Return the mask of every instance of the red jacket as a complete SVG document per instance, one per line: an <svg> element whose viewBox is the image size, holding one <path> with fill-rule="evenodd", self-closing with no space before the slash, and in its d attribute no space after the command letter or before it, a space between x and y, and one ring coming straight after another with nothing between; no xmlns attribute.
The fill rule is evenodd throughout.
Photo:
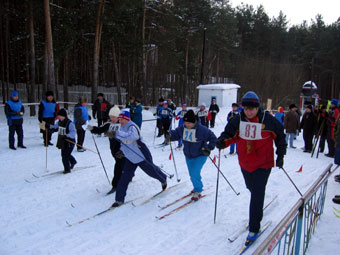
<svg viewBox="0 0 340 255"><path fill-rule="evenodd" d="M231 119L226 126L224 131L218 139L224 141L226 147L237 142L238 146L238 157L241 168L249 172L253 172L260 168L271 168L275 166L274 157L274 150L273 143L274 141L277 148L276 154L282 156L286 154L286 148L285 135L281 123L267 112L260 110L258 114L253 120L247 120L243 111L237 116ZM258 126L262 130L255 130ZM257 126L251 123L261 124Z"/></svg>

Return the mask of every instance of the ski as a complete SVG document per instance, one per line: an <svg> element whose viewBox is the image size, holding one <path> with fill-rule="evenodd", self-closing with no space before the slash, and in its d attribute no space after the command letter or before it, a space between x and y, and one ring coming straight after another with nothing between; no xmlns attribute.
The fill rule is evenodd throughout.
<svg viewBox="0 0 340 255"><path fill-rule="evenodd" d="M184 182L182 183L178 183L165 189L166 190L163 190L153 195L139 204L139 205L143 205L146 204L156 198L162 194L163 194L182 184L184 184ZM136 205L135 205L132 201L132 205L134 206L138 206Z"/></svg>
<svg viewBox="0 0 340 255"><path fill-rule="evenodd" d="M339 218L340 218L340 217L339 213L338 215L335 211L333 212L336 217Z"/></svg>
<svg viewBox="0 0 340 255"><path fill-rule="evenodd" d="M178 202L183 200L193 194L191 192L187 194L167 204L163 206L158 205L158 207L162 210L163 210L173 205Z"/></svg>
<svg viewBox="0 0 340 255"><path fill-rule="evenodd" d="M230 237L228 237L228 241L230 242L234 242L242 233L248 229L249 225L248 221L247 223L243 224L241 228L236 233ZM265 211L274 201L278 197L277 195L269 201L264 207L263 211Z"/></svg>
<svg viewBox="0 0 340 255"><path fill-rule="evenodd" d="M96 217L104 214L110 211L112 211L116 209L117 208L119 207L109 207L109 208L102 211L96 214L86 218L77 222L73 223L72 224L67 221L66 220L66 224L70 227L81 224L82 223L86 221L88 221L95 218ZM139 197L134 199L133 199L126 202L120 206L120 207L133 202L134 201L139 199L143 197Z"/></svg>
<svg viewBox="0 0 340 255"><path fill-rule="evenodd" d="M334 207L333 206L334 211L338 213L340 213L340 210Z"/></svg>
<svg viewBox="0 0 340 255"><path fill-rule="evenodd" d="M236 255L240 255L245 253L252 245L253 244L257 241L262 234L272 223L272 221L268 221L263 227L259 233L258 234L257 238L252 242L247 242L234 254Z"/></svg>
<svg viewBox="0 0 340 255"><path fill-rule="evenodd" d="M197 201L191 200L188 201L181 205L175 208L169 212L161 216L156 216L155 215L156 219L161 220L171 215L176 212L177 212L186 207L194 202L198 202ZM205 194L201 196L198 201L205 197L209 194Z"/></svg>

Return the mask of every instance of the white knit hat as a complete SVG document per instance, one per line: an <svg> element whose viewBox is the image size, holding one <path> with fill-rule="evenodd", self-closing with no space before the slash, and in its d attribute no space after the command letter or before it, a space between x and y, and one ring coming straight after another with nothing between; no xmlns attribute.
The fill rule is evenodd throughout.
<svg viewBox="0 0 340 255"><path fill-rule="evenodd" d="M109 116L118 117L119 117L120 112L121 112L118 106L115 106L111 108L109 112Z"/></svg>

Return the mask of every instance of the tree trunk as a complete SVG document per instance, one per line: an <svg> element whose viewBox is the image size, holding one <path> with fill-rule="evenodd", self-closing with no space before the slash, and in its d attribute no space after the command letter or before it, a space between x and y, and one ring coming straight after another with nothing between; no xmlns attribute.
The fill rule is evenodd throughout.
<svg viewBox="0 0 340 255"><path fill-rule="evenodd" d="M64 75L63 86L64 102L68 102L69 101L68 94L69 75L69 70L68 66L69 62L69 54L70 53L66 52L64 60ZM68 109L68 104L64 104L64 108L67 109Z"/></svg>
<svg viewBox="0 0 340 255"><path fill-rule="evenodd" d="M5 71L4 46L4 41L5 37L3 35L1 38L0 36L0 41L1 49L0 47L1 61L1 72L2 90L2 96L3 104L7 103L6 102L6 94L7 96L5 85ZM0 34L4 34L3 27L3 19L4 18L0 17ZM4 9L3 3L2 1L0 5L1 9Z"/></svg>
<svg viewBox="0 0 340 255"><path fill-rule="evenodd" d="M9 19L7 14L5 17L5 39L4 37L5 43L6 61L6 97L7 101L9 98L9 84L10 80L9 61ZM8 0L7 3L7 9L8 7Z"/></svg>
<svg viewBox="0 0 340 255"><path fill-rule="evenodd" d="M53 49L53 42L52 33L51 22L50 13L49 0L44 0L44 8L45 22L45 26L46 46L47 48L45 53L47 53L48 73L48 81L50 89L55 92L55 96L57 97L57 92L55 82L54 60Z"/></svg>
<svg viewBox="0 0 340 255"><path fill-rule="evenodd" d="M104 10L104 2L105 1L101 0L98 3L98 7L96 23L95 41L94 48L94 57L93 74L92 95L92 101L93 103L96 99L98 90L98 75L100 50L100 46L102 29L102 17Z"/></svg>
<svg viewBox="0 0 340 255"><path fill-rule="evenodd" d="M112 45L113 58L114 72L114 81L117 88L118 104L121 105L122 105L121 94L121 90L119 74L117 59L116 54L115 48L115 44L113 40Z"/></svg>
<svg viewBox="0 0 340 255"><path fill-rule="evenodd" d="M145 102L148 102L148 98L149 98L148 94L147 75L147 47L145 41L145 31L146 13L146 9L145 6L143 10L142 29L142 77L141 90L142 94L144 91L144 98Z"/></svg>
<svg viewBox="0 0 340 255"><path fill-rule="evenodd" d="M188 78L188 65L189 49L189 39L187 39L186 49L185 60L185 66L184 83L184 91L183 96L184 102L187 102L187 100L189 96L189 90L188 85L189 87Z"/></svg>
<svg viewBox="0 0 340 255"><path fill-rule="evenodd" d="M30 56L29 60L30 64L30 92L28 96L28 102L32 102L31 103L35 102L36 98L35 97L35 81L36 77L35 68L36 70L35 63L35 48L34 35L34 31L33 6L33 1L35 0L30 0L29 3L29 36L30 34L29 40ZM30 109L30 116L35 116L36 114L35 110L35 106L31 106Z"/></svg>

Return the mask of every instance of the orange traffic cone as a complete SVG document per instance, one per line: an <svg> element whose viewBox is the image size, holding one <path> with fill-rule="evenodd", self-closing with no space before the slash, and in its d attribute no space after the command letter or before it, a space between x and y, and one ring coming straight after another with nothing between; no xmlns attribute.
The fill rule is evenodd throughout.
<svg viewBox="0 0 340 255"><path fill-rule="evenodd" d="M297 172L302 172L302 164L300 168Z"/></svg>
<svg viewBox="0 0 340 255"><path fill-rule="evenodd" d="M216 154L213 159L213 163L217 164L216 163Z"/></svg>
<svg viewBox="0 0 340 255"><path fill-rule="evenodd" d="M172 154L170 152L169 159L170 161L172 158Z"/></svg>

